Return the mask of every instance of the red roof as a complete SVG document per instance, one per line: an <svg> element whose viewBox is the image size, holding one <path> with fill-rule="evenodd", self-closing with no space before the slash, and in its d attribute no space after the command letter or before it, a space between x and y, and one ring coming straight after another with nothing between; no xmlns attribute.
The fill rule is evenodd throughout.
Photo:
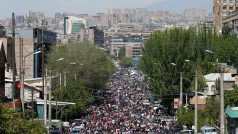
<svg viewBox="0 0 238 134"><path fill-rule="evenodd" d="M198 105L205 105L206 103L206 97L204 96L198 96ZM195 104L195 95L194 97L190 99L189 103L193 105Z"/></svg>

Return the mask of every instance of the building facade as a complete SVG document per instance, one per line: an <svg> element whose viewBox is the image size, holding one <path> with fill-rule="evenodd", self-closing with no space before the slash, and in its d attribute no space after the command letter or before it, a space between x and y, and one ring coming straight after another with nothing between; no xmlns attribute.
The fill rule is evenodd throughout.
<svg viewBox="0 0 238 134"><path fill-rule="evenodd" d="M206 84L208 85L207 91L207 95L215 95L217 93L216 88L217 88L216 85L218 81L220 78L220 74L218 73L212 73L208 74L204 76ZM233 77L232 76L233 73L224 73L224 90L231 90L235 83L235 78Z"/></svg>
<svg viewBox="0 0 238 134"><path fill-rule="evenodd" d="M221 0L221 5L222 3L221 7L222 15L221 13L222 17L223 18L224 18L231 15L234 11L238 10L238 1L236 0Z"/></svg>
<svg viewBox="0 0 238 134"><path fill-rule="evenodd" d="M86 29L81 29L79 33L79 41L82 42L89 42L94 43L101 46L102 45L104 44L104 33L101 29L100 31L95 25L94 27L84 28Z"/></svg>
<svg viewBox="0 0 238 134"><path fill-rule="evenodd" d="M224 19L223 18L222 25L228 27L232 33L238 36L238 12L235 12L235 13L230 16L229 16Z"/></svg>
<svg viewBox="0 0 238 134"><path fill-rule="evenodd" d="M80 18L72 16L66 16L68 17L64 17L64 34L72 34L79 33L80 30L86 28L87 28L87 23L85 19Z"/></svg>
<svg viewBox="0 0 238 134"><path fill-rule="evenodd" d="M222 31L222 23L228 23L230 19L228 20L226 20L232 16L234 16L234 13L235 15L238 9L238 1L236 0L214 0L214 5L213 3L214 7L213 9L214 19L214 23L215 33L218 35L220 35ZM225 22L222 21L225 20Z"/></svg>
<svg viewBox="0 0 238 134"><path fill-rule="evenodd" d="M0 39L0 102L3 101L4 101L5 97L5 65L7 61L4 48L3 43Z"/></svg>
<svg viewBox="0 0 238 134"><path fill-rule="evenodd" d="M131 42L127 44L125 48L125 53L126 57L130 58L134 58L138 56L141 56L142 55L142 51L143 43L138 42L140 43L134 42L136 43Z"/></svg>
<svg viewBox="0 0 238 134"><path fill-rule="evenodd" d="M47 54L49 51L50 47L56 44L56 33L48 30L43 30L39 28L34 28L33 31L34 48L34 52L40 51L42 46L42 42L43 40L44 50L44 56L45 60L47 58ZM34 54L33 73L34 71L33 77L36 78L41 77L42 75L42 52L38 54ZM46 63L46 60L45 61Z"/></svg>

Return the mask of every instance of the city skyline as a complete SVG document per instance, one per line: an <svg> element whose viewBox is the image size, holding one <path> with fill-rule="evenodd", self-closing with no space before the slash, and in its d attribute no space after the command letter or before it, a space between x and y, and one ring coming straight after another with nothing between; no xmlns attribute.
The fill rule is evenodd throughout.
<svg viewBox="0 0 238 134"><path fill-rule="evenodd" d="M98 0L50 0L52 1L47 0L43 0L39 1L35 0L23 0L17 1L13 0L9 0L7 1L3 1L2 4L5 5L11 5L12 3L12 9L7 6L3 6L2 9L2 14L0 14L0 19L10 18L12 12L15 12L16 15L26 15L30 10L35 12L38 11L44 13L46 16L53 17L55 12L67 12L89 14L94 14L98 12L105 12L107 8L108 9L117 8L146 8L151 11L160 10L164 10L172 12L180 12L184 9L189 8L193 8L204 9L210 12L211 12L213 7L212 8L213 1L211 0L179 0L181 1L175 0L119 0L121 1L115 0L100 0L104 2L100 4L98 4Z"/></svg>

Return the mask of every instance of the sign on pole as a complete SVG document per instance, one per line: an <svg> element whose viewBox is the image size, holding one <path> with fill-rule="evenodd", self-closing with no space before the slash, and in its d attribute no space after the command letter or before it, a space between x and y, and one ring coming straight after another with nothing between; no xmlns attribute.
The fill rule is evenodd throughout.
<svg viewBox="0 0 238 134"><path fill-rule="evenodd" d="M179 104L179 99L178 98L174 98L174 108L178 108Z"/></svg>

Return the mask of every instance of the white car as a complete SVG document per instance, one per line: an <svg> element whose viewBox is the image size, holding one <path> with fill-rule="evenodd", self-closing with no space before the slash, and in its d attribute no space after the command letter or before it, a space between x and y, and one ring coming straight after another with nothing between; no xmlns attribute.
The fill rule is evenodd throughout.
<svg viewBox="0 0 238 134"><path fill-rule="evenodd" d="M202 134L218 134L217 130L215 130L217 129L211 126L204 126L200 128L202 129L201 130Z"/></svg>
<svg viewBox="0 0 238 134"><path fill-rule="evenodd" d="M194 134L194 130L183 130L179 132L181 133L179 134Z"/></svg>

